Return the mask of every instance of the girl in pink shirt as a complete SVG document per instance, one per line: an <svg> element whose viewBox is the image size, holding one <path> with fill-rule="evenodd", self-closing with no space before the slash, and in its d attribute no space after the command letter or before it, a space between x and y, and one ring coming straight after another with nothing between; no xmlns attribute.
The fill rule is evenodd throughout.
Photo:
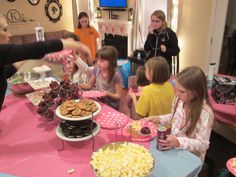
<svg viewBox="0 0 236 177"><path fill-rule="evenodd" d="M207 89L207 81L204 73L199 67L193 66L185 69L178 74L176 78L176 85L175 89L176 97L173 103L171 114L164 115L160 116L152 116L145 119L152 121L156 123L165 124L172 121L171 135L167 135L166 140L159 140L159 144L163 147L163 150L167 150L173 148L184 149L189 151L200 157L203 163L205 156L206 152L209 146L209 141L213 123L214 115L209 101Z"/></svg>

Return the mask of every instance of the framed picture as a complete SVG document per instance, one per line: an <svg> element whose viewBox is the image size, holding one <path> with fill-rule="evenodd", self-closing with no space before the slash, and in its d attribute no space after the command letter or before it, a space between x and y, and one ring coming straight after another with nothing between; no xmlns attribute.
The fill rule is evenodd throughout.
<svg viewBox="0 0 236 177"><path fill-rule="evenodd" d="M46 15L49 19L51 21L55 23L57 23L60 19L62 15L63 11L62 5L60 4L59 0L48 0L46 4L45 5L45 11Z"/></svg>
<svg viewBox="0 0 236 177"><path fill-rule="evenodd" d="M31 5L35 5L34 6L38 4L40 0L28 0L28 1Z"/></svg>

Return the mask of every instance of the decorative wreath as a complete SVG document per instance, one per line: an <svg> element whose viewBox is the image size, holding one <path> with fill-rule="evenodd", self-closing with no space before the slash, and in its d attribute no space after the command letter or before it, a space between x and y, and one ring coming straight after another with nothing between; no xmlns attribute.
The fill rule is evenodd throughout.
<svg viewBox="0 0 236 177"><path fill-rule="evenodd" d="M60 19L62 15L63 11L62 5L60 4L59 0L47 0L46 4L45 5L45 11L46 15L49 19L51 21L54 23L57 23Z"/></svg>

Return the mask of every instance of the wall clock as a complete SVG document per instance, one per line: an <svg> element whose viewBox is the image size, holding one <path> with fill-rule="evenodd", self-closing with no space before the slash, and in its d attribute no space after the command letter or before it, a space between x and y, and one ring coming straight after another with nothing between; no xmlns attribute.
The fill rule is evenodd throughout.
<svg viewBox="0 0 236 177"><path fill-rule="evenodd" d="M57 23L60 19L62 15L63 11L62 5L60 4L59 0L48 0L45 5L45 11L46 15L49 19L51 21L55 23Z"/></svg>
<svg viewBox="0 0 236 177"><path fill-rule="evenodd" d="M28 0L28 1L31 5L35 5L34 6L38 4L40 0Z"/></svg>

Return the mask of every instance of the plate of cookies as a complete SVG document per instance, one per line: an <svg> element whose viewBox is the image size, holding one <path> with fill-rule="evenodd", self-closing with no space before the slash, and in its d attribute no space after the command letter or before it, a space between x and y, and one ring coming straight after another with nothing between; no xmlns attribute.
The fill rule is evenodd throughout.
<svg viewBox="0 0 236 177"><path fill-rule="evenodd" d="M97 102L93 100L85 99L80 99L76 100L68 100L64 102L59 106L57 107L55 112L58 117L65 120L74 121L78 121L92 118L92 115L95 116L101 111L101 105Z"/></svg>

